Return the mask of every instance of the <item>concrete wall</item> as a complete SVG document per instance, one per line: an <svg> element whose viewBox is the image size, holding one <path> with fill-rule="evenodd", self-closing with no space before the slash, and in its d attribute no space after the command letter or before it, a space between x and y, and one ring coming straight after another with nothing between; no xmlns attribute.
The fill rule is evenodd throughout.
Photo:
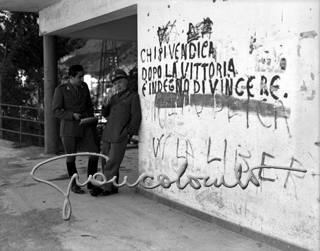
<svg viewBox="0 0 320 251"><path fill-rule="evenodd" d="M156 177L160 174L165 174L173 181L182 162L188 161L187 169L181 180L182 185L187 181L187 175L210 176L210 182L224 175L226 185L195 188L188 186L184 189L178 189L175 183L169 188L158 187L148 191L227 221L278 239L313 250L319 250L319 1L221 1L204 0L200 1L141 1L138 5L138 40L139 90L143 113L143 120L140 132L139 159L140 173L146 172ZM259 180L259 188L250 183L246 189L225 187L237 183L234 169L242 164L242 183L252 172L248 170L260 165L271 167L252 171ZM145 183L150 185L159 183L148 179ZM291 171L295 168L307 172ZM277 169L273 166L280 166L285 169Z"/></svg>
<svg viewBox="0 0 320 251"><path fill-rule="evenodd" d="M136 14L136 0L92 0L88 1L68 0L61 0L61 1L44 9L39 12L39 21L40 35L47 35L45 34L81 38L84 34L78 34L79 31L90 28L92 29L87 31L91 36L91 39L110 39L108 33L116 34L123 40L125 40L125 34L119 36L119 27L115 26L98 26L100 25L110 23L115 20L121 19ZM98 27L102 33L100 36L96 36L94 29ZM90 36L85 36L88 40ZM127 26L131 26L130 22Z"/></svg>

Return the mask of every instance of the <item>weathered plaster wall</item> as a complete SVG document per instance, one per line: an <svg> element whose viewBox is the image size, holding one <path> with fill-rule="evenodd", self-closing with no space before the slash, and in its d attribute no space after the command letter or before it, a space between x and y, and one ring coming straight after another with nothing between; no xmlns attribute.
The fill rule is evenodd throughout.
<svg viewBox="0 0 320 251"><path fill-rule="evenodd" d="M138 26L139 88L143 113L143 120L140 132L139 159L140 173L146 172L155 176L165 174L172 180L176 178L179 165L187 159L188 167L180 183L187 183L187 175L210 176L210 182L223 175L227 184L237 183L234 170L238 163L242 165L242 183L250 174L249 169L260 165L271 167L252 171L259 180L260 186L256 187L251 182L245 190L237 186L233 188L211 186L194 189L189 185L184 189L179 190L174 182L169 189L158 187L151 192L252 230L313 250L319 250L319 59L319 1L221 1L203 0L199 1L141 1L138 5ZM293 167L307 172L292 171ZM277 169L273 166L281 166L287 169ZM149 185L159 182L148 180Z"/></svg>

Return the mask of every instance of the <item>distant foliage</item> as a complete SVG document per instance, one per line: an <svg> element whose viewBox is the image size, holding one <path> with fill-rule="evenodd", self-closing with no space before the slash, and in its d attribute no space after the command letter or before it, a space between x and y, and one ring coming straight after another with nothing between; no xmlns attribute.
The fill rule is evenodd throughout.
<svg viewBox="0 0 320 251"><path fill-rule="evenodd" d="M43 108L44 99L43 46L43 37L39 36L38 13L11 12L5 11L0 11L0 104L6 104L33 107ZM59 59L69 54L73 51L82 47L86 42L86 40L62 38L58 38L57 45L57 54ZM43 112L25 110L22 117L34 120L43 120ZM1 106L1 111L3 115L15 116L13 110L5 106ZM13 129L14 127L8 119L2 119L2 128L9 128ZM30 124L26 125L28 131L39 130L39 126Z"/></svg>
<svg viewBox="0 0 320 251"><path fill-rule="evenodd" d="M129 87L132 91L137 92L138 92L138 71L137 67L135 67L129 71L128 79Z"/></svg>
<svg viewBox="0 0 320 251"><path fill-rule="evenodd" d="M43 37L39 36L38 13L10 12L0 11L0 80L2 84L2 96L1 103L6 103L20 105L27 105L32 106L43 105ZM62 58L71 52L82 47L85 43L85 40L62 38L58 38L58 58Z"/></svg>

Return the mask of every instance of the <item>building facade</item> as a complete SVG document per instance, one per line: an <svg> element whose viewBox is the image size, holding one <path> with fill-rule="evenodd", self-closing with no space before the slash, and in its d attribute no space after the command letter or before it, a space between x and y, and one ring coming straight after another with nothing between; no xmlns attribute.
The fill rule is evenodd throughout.
<svg viewBox="0 0 320 251"><path fill-rule="evenodd" d="M202 217L229 229L284 249L298 249L319 250L319 93L319 1L314 0L266 1L215 0L187 1L178 0L158 1L96 0L88 1L62 0L58 1L47 1L47 5L38 8L40 32L49 42L55 36L134 41L138 42L138 85L143 117L139 135L139 173L155 177L146 179L138 187L139 192L185 211ZM47 97L50 101L52 83L47 81ZM52 46L46 46L45 57L52 54ZM47 62L49 80L51 62Z"/></svg>

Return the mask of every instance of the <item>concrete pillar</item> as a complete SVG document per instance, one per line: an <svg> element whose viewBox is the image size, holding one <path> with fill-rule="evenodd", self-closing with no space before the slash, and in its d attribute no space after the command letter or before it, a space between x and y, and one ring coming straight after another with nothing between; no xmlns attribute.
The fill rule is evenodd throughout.
<svg viewBox="0 0 320 251"><path fill-rule="evenodd" d="M45 137L44 144L45 147L44 152L46 154L54 154L58 153L59 149L59 136L58 119L52 116L51 108L52 106L52 100L55 88L58 82L57 67L57 45L56 47L57 40L56 36L45 35L43 40L44 50L44 139Z"/></svg>

